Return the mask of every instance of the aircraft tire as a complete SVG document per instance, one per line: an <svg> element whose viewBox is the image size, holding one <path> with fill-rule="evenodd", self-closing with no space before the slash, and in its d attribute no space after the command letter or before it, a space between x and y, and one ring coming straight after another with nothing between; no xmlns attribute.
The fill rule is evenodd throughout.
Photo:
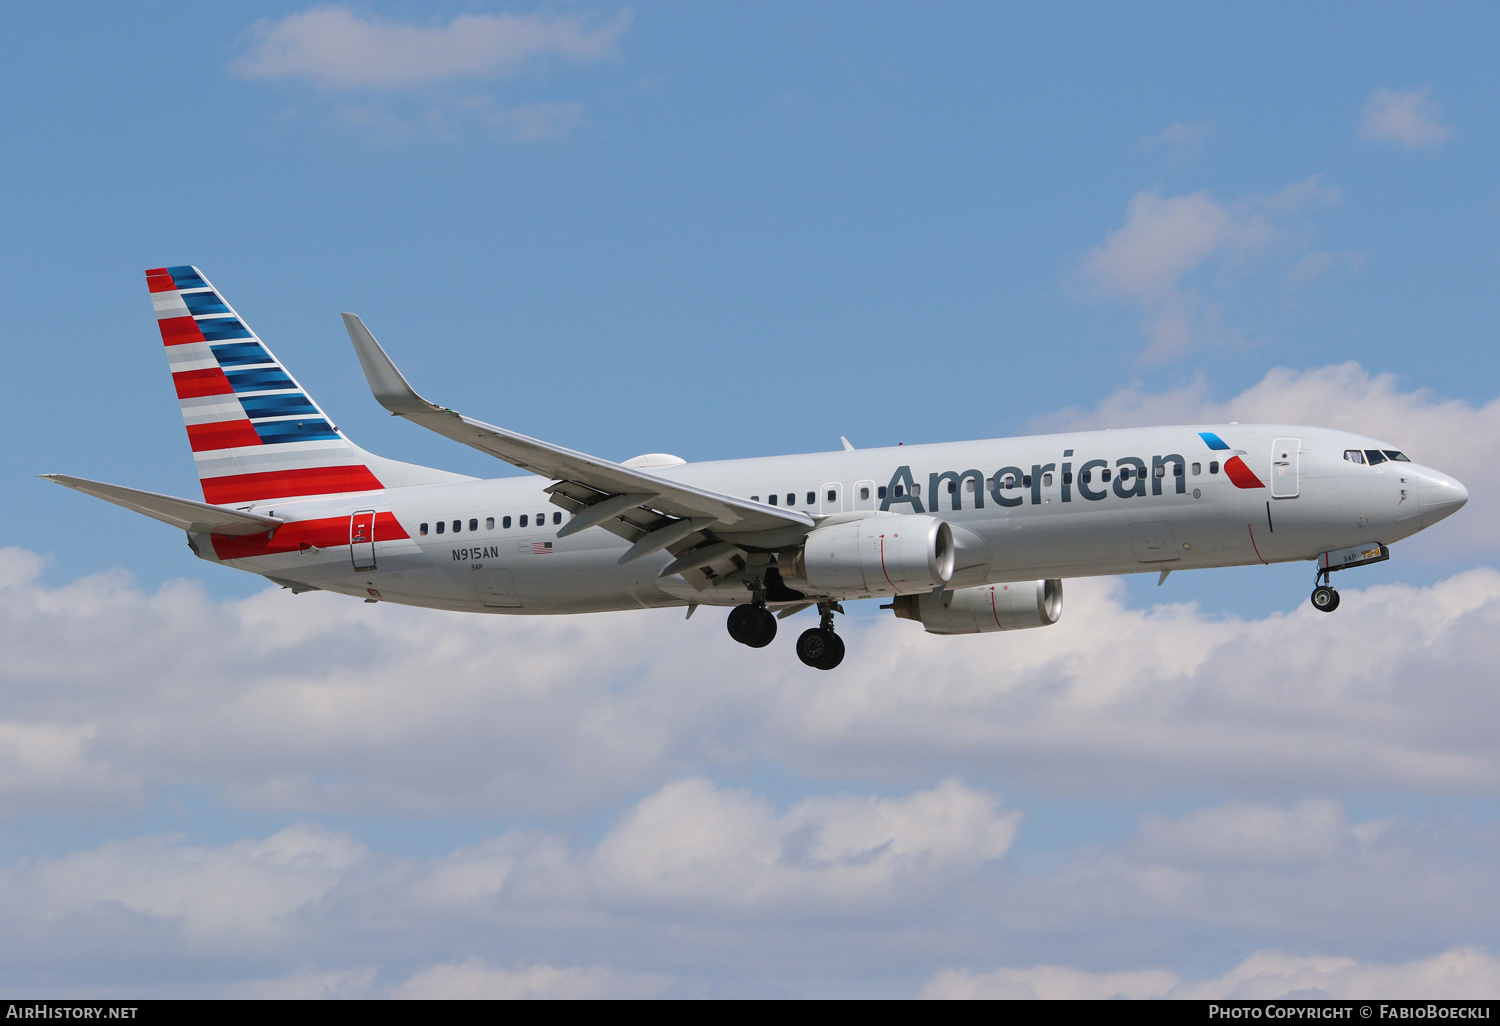
<svg viewBox="0 0 1500 1026"><path fill-rule="evenodd" d="M778 622L774 614L763 607L755 610L759 617L760 623L759 631L753 640L745 642L750 648L763 648L770 644L777 634Z"/></svg>
<svg viewBox="0 0 1500 1026"><path fill-rule="evenodd" d="M726 623L727 631L735 641L753 647L761 647L755 643L764 632L763 611L750 604L746 603L735 607L729 614Z"/></svg>
<svg viewBox="0 0 1500 1026"><path fill-rule="evenodd" d="M811 628L800 635L796 646L798 657L805 664L816 669L829 670L839 665L845 655L845 646L841 639L833 631L820 628Z"/></svg>
<svg viewBox="0 0 1500 1026"><path fill-rule="evenodd" d="M1331 612L1337 609L1340 601L1338 591L1326 585L1319 585L1312 593L1311 602L1315 609L1325 612Z"/></svg>

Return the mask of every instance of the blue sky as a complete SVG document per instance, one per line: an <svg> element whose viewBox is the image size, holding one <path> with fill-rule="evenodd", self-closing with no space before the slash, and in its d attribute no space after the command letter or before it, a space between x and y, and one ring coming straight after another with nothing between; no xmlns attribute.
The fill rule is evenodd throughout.
<svg viewBox="0 0 1500 1026"><path fill-rule="evenodd" d="M38 941L6 979L79 993L995 993L1059 985L1074 993L1225 993L1256 986L1347 992L1462 966L1478 990L1500 986L1495 910L1496 750L1486 657L1500 604L1487 468L1500 448L1500 363L1494 355L1500 181L1493 7L1392 5L767 4L38 4L0 12L0 184L3 427L7 698L0 708L0 905ZM385 415L369 397L337 315L358 311L425 394L476 416L614 459L659 450L701 459L1002 435L1073 425L1276 419L1369 430L1467 481L1471 507L1350 582L1336 619L1309 622L1305 565L1079 583L1056 630L936 645L867 610L856 617L866 655L836 687L729 647L719 624L651 614L517 625L263 593L256 579L193 562L176 533L32 478L57 471L190 496L197 490L140 271L197 263L355 441L381 454L489 476L509 469ZM1427 918L1403 911L1402 878L1454 896ZM103 922L146 954L133 963L75 937ZM675 836L711 870L701 880L646 840ZM1356 881L1315 923L1297 912L1337 878ZM398 944L381 931L393 916L453 940ZM744 843L694 849L703 822ZM1385 658L1335 658L1375 633ZM245 899L205 904L186 880ZM413 697L435 665L454 682ZM1139 657L1093 661L1111 643Z"/></svg>

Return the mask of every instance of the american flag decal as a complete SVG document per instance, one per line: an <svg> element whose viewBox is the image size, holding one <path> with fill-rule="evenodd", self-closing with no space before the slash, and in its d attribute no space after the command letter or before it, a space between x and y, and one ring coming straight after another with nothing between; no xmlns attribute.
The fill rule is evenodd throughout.
<svg viewBox="0 0 1500 1026"><path fill-rule="evenodd" d="M553 543L549 541L547 542L536 542L532 544L532 553L536 555L549 554L553 553Z"/></svg>

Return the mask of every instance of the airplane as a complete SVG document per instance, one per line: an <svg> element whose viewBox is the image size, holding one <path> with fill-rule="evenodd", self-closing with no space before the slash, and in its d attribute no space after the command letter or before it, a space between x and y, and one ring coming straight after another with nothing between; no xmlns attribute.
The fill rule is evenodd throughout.
<svg viewBox="0 0 1500 1026"><path fill-rule="evenodd" d="M203 492L202 502L57 474L42 477L183 529L198 558L260 575L294 593L323 590L361 598L448 610L505 614L558 614L664 607L728 606L727 629L734 641L758 649L772 642L780 619L816 607L820 623L797 637L796 654L809 667L830 671L846 654L833 622L845 602L867 598L941 636L1037 628L1059 622L1065 578L1181 570L1315 560L1313 607L1330 613L1340 604L1331 573L1389 559L1389 546L1455 513L1469 498L1464 485L1383 441L1329 428L1272 424L1164 426L867 449L843 441L839 451L694 463L656 452L615 463L479 421L420 397L357 315L342 317L374 397L389 412L531 473L484 480L375 456L349 440L195 266L148 269L146 277Z"/></svg>

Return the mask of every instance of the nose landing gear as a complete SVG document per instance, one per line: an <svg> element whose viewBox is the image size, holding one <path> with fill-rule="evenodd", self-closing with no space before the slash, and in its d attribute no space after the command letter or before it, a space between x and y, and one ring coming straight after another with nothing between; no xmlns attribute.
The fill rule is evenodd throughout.
<svg viewBox="0 0 1500 1026"><path fill-rule="evenodd" d="M1339 593L1329 585L1329 570L1321 568L1315 578L1315 582L1320 581L1312 592L1310 601L1313 607L1323 612L1331 612L1337 609L1340 601Z"/></svg>
<svg viewBox="0 0 1500 1026"><path fill-rule="evenodd" d="M820 626L803 632L799 637L796 646L798 657L808 666L823 670L831 670L840 664L845 654L845 645L832 628L834 611L843 612L837 603L819 603Z"/></svg>

